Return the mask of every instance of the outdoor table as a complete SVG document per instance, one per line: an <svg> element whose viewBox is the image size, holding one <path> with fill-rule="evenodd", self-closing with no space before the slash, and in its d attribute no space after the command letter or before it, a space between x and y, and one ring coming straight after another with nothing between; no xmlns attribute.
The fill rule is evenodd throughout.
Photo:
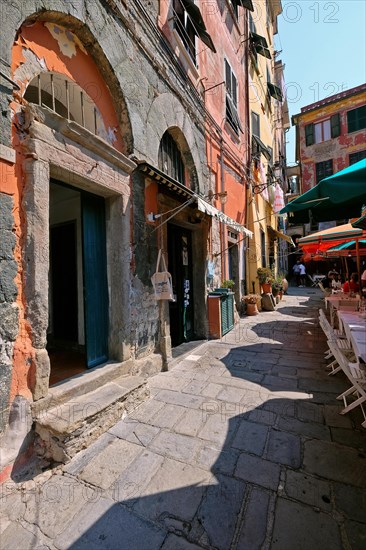
<svg viewBox="0 0 366 550"><path fill-rule="evenodd" d="M353 312L338 310L338 317L343 328L348 341L349 341L357 358L361 358L366 363L366 319L360 316L359 312Z"/></svg>
<svg viewBox="0 0 366 550"><path fill-rule="evenodd" d="M334 326L334 317L336 311L343 308L352 309L356 310L360 299L359 297L351 297L347 294L341 293L337 293L326 297L325 300L326 308L329 303L330 307L330 317L331 325Z"/></svg>

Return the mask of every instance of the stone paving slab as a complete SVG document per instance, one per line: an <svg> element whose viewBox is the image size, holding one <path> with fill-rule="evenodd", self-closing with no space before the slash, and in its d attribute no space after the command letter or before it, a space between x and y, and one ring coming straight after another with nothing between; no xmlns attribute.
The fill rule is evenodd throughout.
<svg viewBox="0 0 366 550"><path fill-rule="evenodd" d="M298 503L293 502L286 499L280 498L277 500L271 549L276 550L291 550L298 549L305 550L342 548L340 530L335 520L329 515Z"/></svg>
<svg viewBox="0 0 366 550"><path fill-rule="evenodd" d="M181 361L174 361L175 367L150 379L150 399L125 418L121 419L92 445L77 455L66 465L23 484L10 483L2 490L0 511L5 548L63 550L94 549L107 550L283 550L329 548L352 550L365 548L366 516L366 430L362 429L360 410L341 417L341 404L334 398L349 385L342 374L327 376L323 352L327 345L316 321L321 295L317 290L296 289L298 296L287 295L274 312L263 312L255 318L242 318L238 327L221 341L209 341ZM66 489L73 495L69 503Z"/></svg>
<svg viewBox="0 0 366 550"><path fill-rule="evenodd" d="M68 550L72 548L83 550L100 550L101 546L108 549L137 550L148 547L152 550L159 550L166 536L166 532L152 523L141 519L123 506L105 498L101 498L94 502L88 503L77 517L55 541L55 546L61 550Z"/></svg>

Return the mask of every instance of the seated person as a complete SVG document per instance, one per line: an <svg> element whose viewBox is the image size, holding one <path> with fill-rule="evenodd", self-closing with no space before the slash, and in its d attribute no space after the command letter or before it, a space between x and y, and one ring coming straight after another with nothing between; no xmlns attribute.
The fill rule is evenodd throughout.
<svg viewBox="0 0 366 550"><path fill-rule="evenodd" d="M330 289L331 291L332 286L332 282L334 278L334 273L333 271L329 271L327 276L321 281L322 284L325 289Z"/></svg>
<svg viewBox="0 0 366 550"><path fill-rule="evenodd" d="M358 281L358 273L352 273L349 281L346 281L343 286L343 290L345 293L352 292L358 292L360 288Z"/></svg>

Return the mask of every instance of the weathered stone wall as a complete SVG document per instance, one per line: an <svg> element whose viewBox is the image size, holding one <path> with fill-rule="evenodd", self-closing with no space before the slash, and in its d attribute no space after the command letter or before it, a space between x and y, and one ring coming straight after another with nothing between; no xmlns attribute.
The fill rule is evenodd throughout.
<svg viewBox="0 0 366 550"><path fill-rule="evenodd" d="M14 223L12 211L13 205L13 198L3 193L0 193L0 305L0 431L2 431L7 423L12 369L12 365L14 342L18 332L18 309L15 304L17 293L17 288L15 284L14 279L17 273L17 264L14 258L14 250L16 239L13 231L14 227Z"/></svg>
<svg viewBox="0 0 366 550"><path fill-rule="evenodd" d="M183 133L190 152L196 175L195 188L205 194L207 183L207 166L205 160L204 113L202 98L181 68L173 54L166 46L157 25L159 2L155 0L144 2L128 0L128 9L122 0L26 0L0 0L0 13L2 20L8 22L3 26L0 46L1 68L10 78L14 78L10 71L12 46L23 21L51 21L67 27L77 35L101 71L111 92L127 154L131 154L157 166L160 138L169 127L178 128ZM131 350L133 355L149 354L156 347L159 337L158 306L153 298L150 280L156 261L156 240L147 238L144 207L144 186L135 177L132 182L134 227L130 229L133 240L131 251L131 279L122 283L129 285L130 305L130 320L128 329L131 336ZM1 407L8 402L13 343L18 330L17 311L15 304L17 289L14 283L18 268L12 253L15 243L11 199L13 194L16 209L27 217L27 206L22 197L22 184L20 180L14 192L8 189L2 205L2 219L6 226L7 240L2 246L7 258L1 257L1 301L5 322L0 331L2 342L1 360L4 364L4 400ZM11 125L9 103L12 99L12 85L1 78L0 97L0 143L11 146ZM21 225L25 220L18 215L15 233L21 235ZM29 295L24 310L29 310Z"/></svg>

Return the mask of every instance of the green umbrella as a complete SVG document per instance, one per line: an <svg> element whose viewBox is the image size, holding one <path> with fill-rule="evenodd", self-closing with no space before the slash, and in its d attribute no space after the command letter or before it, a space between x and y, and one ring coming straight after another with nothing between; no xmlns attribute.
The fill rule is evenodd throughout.
<svg viewBox="0 0 366 550"><path fill-rule="evenodd" d="M305 223L309 222L309 212L311 212L312 219L316 222L355 217L359 216L362 204L366 202L366 158L339 172L322 180L313 188L287 204L280 212L280 214L288 213L290 217L290 221L294 223Z"/></svg>

